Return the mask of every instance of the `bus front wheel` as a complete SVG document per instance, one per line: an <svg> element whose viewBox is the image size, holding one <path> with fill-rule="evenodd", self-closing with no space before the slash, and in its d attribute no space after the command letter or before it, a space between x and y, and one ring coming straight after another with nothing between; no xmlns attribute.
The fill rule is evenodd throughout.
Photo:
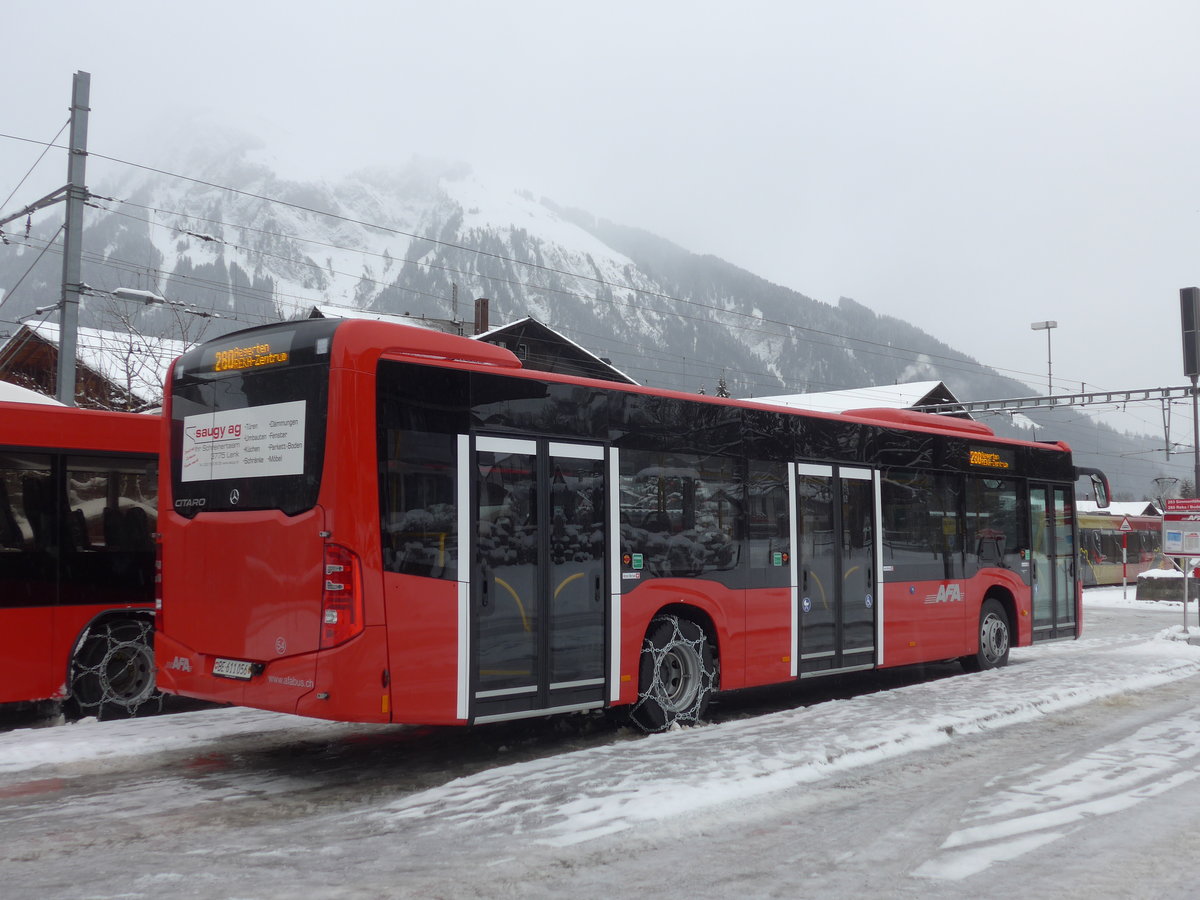
<svg viewBox="0 0 1200 900"><path fill-rule="evenodd" d="M975 672L1007 666L1011 638L1010 623L1002 604L993 597L985 600L980 612L979 639L979 646L976 653L962 658L963 667L970 672Z"/></svg>
<svg viewBox="0 0 1200 900"><path fill-rule="evenodd" d="M127 718L161 711L162 695L156 689L152 635L153 627L149 621L137 619L119 619L100 623L90 629L78 646L71 664L70 695L64 709L73 717L94 716L99 719Z"/></svg>
<svg viewBox="0 0 1200 900"><path fill-rule="evenodd" d="M646 732L662 732L676 725L694 725L700 720L718 684L718 671L713 649L703 628L693 621L673 615L661 615L653 620L645 638L640 660L638 699L631 712L633 722Z"/></svg>

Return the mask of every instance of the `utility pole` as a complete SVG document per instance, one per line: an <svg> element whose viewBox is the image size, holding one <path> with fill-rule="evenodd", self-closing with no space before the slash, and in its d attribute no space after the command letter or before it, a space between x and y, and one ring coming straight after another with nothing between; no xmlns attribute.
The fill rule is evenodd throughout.
<svg viewBox="0 0 1200 900"><path fill-rule="evenodd" d="M1197 418L1200 413L1200 391L1198 391L1198 376L1200 376L1200 288L1194 287L1180 288L1181 320L1183 342L1184 374L1190 378L1193 413L1193 448L1194 464L1193 487L1195 496L1200 496L1200 422Z"/></svg>
<svg viewBox="0 0 1200 900"><path fill-rule="evenodd" d="M57 371L57 400L69 406L75 406L76 350L79 306L83 288L81 279L83 207L86 198L85 175L87 148L88 116L90 109L90 73L79 71L73 76L67 194L65 214L60 329Z"/></svg>

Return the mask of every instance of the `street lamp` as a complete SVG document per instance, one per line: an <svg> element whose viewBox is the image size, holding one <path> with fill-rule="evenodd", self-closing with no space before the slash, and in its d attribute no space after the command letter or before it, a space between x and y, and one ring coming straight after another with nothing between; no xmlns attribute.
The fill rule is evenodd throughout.
<svg viewBox="0 0 1200 900"><path fill-rule="evenodd" d="M213 311L201 310L197 308L192 304L181 301L167 299L152 291L119 287L109 292L113 298L137 301L147 305L166 305L176 307L189 314L205 318L223 318L220 314Z"/></svg>
<svg viewBox="0 0 1200 900"><path fill-rule="evenodd" d="M1160 511L1165 509L1165 498L1172 493L1179 481L1178 477L1160 476L1153 479L1158 489L1158 507Z"/></svg>
<svg viewBox="0 0 1200 900"><path fill-rule="evenodd" d="M1045 330L1047 334L1048 374L1048 395L1053 395L1052 378L1051 330L1057 327L1057 321L1031 322L1031 330Z"/></svg>

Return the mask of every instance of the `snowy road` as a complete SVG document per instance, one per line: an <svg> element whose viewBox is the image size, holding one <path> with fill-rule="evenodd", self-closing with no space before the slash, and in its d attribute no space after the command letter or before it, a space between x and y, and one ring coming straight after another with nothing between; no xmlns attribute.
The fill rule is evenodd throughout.
<svg viewBox="0 0 1200 900"><path fill-rule="evenodd" d="M926 681L868 694L869 679L806 688L807 697L847 697L796 709L763 712L805 696L796 692L761 692L724 703L714 725L645 738L605 723L560 722L463 730L335 725L246 710L210 710L121 723L89 723L0 733L0 896L7 898L559 897L602 897L648 892L667 897L1180 897L1196 895L1187 856L1200 810L1200 648L1157 636L1181 619L1180 609L1121 603L1120 589L1088 593L1087 633L1081 641L1016 650L1008 670L944 678L953 669L932 667Z"/></svg>

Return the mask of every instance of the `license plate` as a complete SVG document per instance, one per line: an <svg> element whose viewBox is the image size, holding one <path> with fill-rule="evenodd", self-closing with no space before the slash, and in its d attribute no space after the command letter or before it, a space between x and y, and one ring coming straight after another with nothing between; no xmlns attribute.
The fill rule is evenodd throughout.
<svg viewBox="0 0 1200 900"><path fill-rule="evenodd" d="M216 676L240 680L249 680L253 675L253 663L247 661L221 658L217 658L214 662L212 674Z"/></svg>

